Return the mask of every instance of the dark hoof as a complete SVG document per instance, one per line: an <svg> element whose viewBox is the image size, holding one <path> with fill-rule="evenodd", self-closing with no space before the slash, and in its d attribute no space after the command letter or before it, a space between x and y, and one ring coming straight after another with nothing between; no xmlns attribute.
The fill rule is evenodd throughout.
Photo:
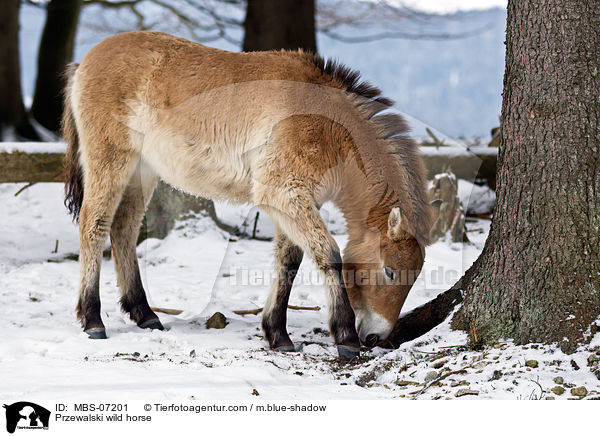
<svg viewBox="0 0 600 436"><path fill-rule="evenodd" d="M296 351L294 345L292 344L288 344L286 345L282 345L272 348L276 351L283 352L292 352Z"/></svg>
<svg viewBox="0 0 600 436"><path fill-rule="evenodd" d="M105 328L101 327L97 327L95 328L91 328L84 331L87 335L88 335L89 339L107 339Z"/></svg>
<svg viewBox="0 0 600 436"><path fill-rule="evenodd" d="M345 345L339 345L337 346L338 350L338 353L340 360L347 361L349 361L359 357L360 355L360 349L358 348Z"/></svg>
<svg viewBox="0 0 600 436"><path fill-rule="evenodd" d="M164 326L162 324L159 319L151 319L149 320L144 322L140 324L139 323L139 327L143 329L158 330L164 330Z"/></svg>

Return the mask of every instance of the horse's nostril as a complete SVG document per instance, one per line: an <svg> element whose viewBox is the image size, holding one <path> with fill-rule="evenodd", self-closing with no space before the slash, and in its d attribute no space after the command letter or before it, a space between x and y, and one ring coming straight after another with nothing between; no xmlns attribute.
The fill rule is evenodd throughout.
<svg viewBox="0 0 600 436"><path fill-rule="evenodd" d="M375 334L370 334L366 336L365 341L365 345L369 347L372 347L376 345L379 341L379 337Z"/></svg>

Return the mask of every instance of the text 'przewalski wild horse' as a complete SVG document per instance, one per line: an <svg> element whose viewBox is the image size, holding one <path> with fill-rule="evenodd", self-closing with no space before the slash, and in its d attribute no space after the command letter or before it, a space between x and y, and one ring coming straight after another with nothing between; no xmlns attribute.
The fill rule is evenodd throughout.
<svg viewBox="0 0 600 436"><path fill-rule="evenodd" d="M66 94L63 134L68 145L66 160L66 205L79 222L81 278L77 315L90 338L107 338L100 313L99 276L103 246L110 233L122 307L141 328L163 329L161 322L149 306L141 280L136 254L136 241L145 209L159 178L181 190L204 197L258 205L275 222L275 279L263 315L262 326L270 348L287 351L295 349L286 329L286 311L292 283L305 252L324 276L329 305L329 328L342 359L358 356L361 342L371 347L388 336L422 264L430 226L430 216L425 184L424 169L416 143L407 136L408 127L400 115L384 112L393 105L376 87L360 80L358 72L304 51L234 53L211 48L163 33L133 32L112 36L91 49L79 65L73 65ZM349 239L343 255L318 213L321 205L330 199L342 210L347 222Z"/></svg>

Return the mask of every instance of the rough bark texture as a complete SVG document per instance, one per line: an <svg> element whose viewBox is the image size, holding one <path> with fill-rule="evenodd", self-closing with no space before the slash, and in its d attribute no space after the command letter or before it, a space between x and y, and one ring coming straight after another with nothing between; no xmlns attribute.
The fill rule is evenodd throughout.
<svg viewBox="0 0 600 436"><path fill-rule="evenodd" d="M25 139L40 140L29 121L24 107L21 92L19 48L19 14L20 0L2 0L0 18L0 140L15 140L10 137L13 133L19 139Z"/></svg>
<svg viewBox="0 0 600 436"><path fill-rule="evenodd" d="M502 113L503 122L498 160L497 204L489 237L481 256L463 279L464 303L453 319L453 326L466 330L479 341L490 342L502 338L514 338L517 343L538 342L558 342L567 353L587 339L590 325L600 314L600 73L600 3L596 0L547 0L541 4L534 2L509 1L508 10L506 64Z"/></svg>
<svg viewBox="0 0 600 436"><path fill-rule="evenodd" d="M247 0L247 11L244 26L245 34L243 44L243 51L257 51L300 48L317 52L315 26L315 0Z"/></svg>
<svg viewBox="0 0 600 436"><path fill-rule="evenodd" d="M47 15L38 53L38 66L36 83L33 102L31 109L32 116L43 126L49 130L58 133L60 129L60 122L63 105L62 91L65 85L65 78L64 74L67 64L72 60L77 24L83 0L51 0L47 6Z"/></svg>

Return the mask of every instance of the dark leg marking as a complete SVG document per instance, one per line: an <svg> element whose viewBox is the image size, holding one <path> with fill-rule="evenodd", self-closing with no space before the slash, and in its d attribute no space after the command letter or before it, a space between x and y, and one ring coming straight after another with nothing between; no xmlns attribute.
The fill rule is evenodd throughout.
<svg viewBox="0 0 600 436"><path fill-rule="evenodd" d="M150 329L165 330L158 317L151 309L148 303L147 298L142 283L136 260L136 266L132 283L127 287L128 291L122 295L120 301L123 311L129 314L131 319L140 327L146 329Z"/></svg>
<svg viewBox="0 0 600 436"><path fill-rule="evenodd" d="M339 252L335 252L331 255L333 259L331 265L333 269L333 273L339 282L339 289L335 292L330 301L330 315L329 324L331 333L338 348L338 354L342 360L349 360L359 356L360 344L359 338L355 326L355 315L348 298L344 280L343 278L342 259Z"/></svg>
<svg viewBox="0 0 600 436"><path fill-rule="evenodd" d="M81 294L76 308L77 316L81 323L85 333L89 336L90 339L105 339L107 338L104 325L101 319L101 304L99 294L99 280L97 276L88 285Z"/></svg>

